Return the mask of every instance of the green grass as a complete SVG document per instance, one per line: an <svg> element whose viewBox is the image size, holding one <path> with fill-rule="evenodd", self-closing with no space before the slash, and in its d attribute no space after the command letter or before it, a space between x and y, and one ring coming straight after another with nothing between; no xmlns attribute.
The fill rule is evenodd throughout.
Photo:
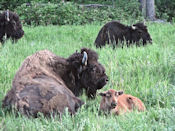
<svg viewBox="0 0 175 131"><path fill-rule="evenodd" d="M37 27L25 27L25 36L14 45L9 41L3 46L0 47L0 130L10 131L19 130L31 131L35 130L46 131L58 130L85 131L110 131L119 130L134 131L139 130L143 131L156 130L168 130L170 131L175 130L175 25L167 24L160 24L148 23L148 28L153 40L153 44L143 47L117 48L113 50L110 46L100 49L96 49L93 43L101 26L97 25L73 26L49 26L45 27L41 26ZM12 81L16 72L25 58L39 50L48 49L60 56L66 57L83 47L91 48L98 52L99 56L99 60L105 67L110 80L106 86L101 90L99 92L112 88L119 90L123 90L127 93L139 97L145 104L147 111L142 113L134 112L119 116L110 116L98 115L98 111L100 99L100 95L94 100L88 100L84 95L80 97L85 101L85 105L79 110L75 116L71 117L66 113L59 121L59 117L51 118L44 118L41 114L41 117L35 119L22 116L21 115L17 116L14 113L10 112L5 113L3 109L1 108L2 100L11 86Z"/></svg>

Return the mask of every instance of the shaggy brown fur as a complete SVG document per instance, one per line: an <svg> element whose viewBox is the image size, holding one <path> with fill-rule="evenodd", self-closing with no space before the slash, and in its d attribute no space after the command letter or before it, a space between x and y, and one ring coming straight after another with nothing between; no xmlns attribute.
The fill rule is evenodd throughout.
<svg viewBox="0 0 175 131"><path fill-rule="evenodd" d="M36 116L39 111L46 115L51 113L50 112L63 114L62 113L67 106L70 113L74 114L76 111L83 103L79 98L75 97L75 95L81 95L83 87L86 91L86 92L89 97L94 97L96 93L96 90L102 88L106 83L107 77L104 70L103 66L98 63L98 58L97 54L93 51L89 49L83 48L80 53L76 52L67 59L57 56L51 52L47 50L40 51L30 56L25 59L22 65L16 74L12 84L12 88L5 97L3 101L3 107L10 107L14 106L17 110L23 114ZM82 61L84 57L84 51L87 52L88 58L86 66Z"/></svg>
<svg viewBox="0 0 175 131"><path fill-rule="evenodd" d="M117 91L113 89L110 89L107 91L99 94L103 97L102 98L100 105L100 109L101 111L108 112L119 115L127 112L133 111L135 109L139 111L145 111L145 107L142 101L138 98L131 95L125 94L123 94L123 91Z"/></svg>
<svg viewBox="0 0 175 131"><path fill-rule="evenodd" d="M4 43L4 38L3 38L6 34L7 39L11 38L13 41L14 42L21 38L24 34L24 32L22 28L22 24L21 23L18 15L14 12L8 11L8 10L1 13L0 14L0 42Z"/></svg>
<svg viewBox="0 0 175 131"><path fill-rule="evenodd" d="M149 33L148 34L147 27L142 23L138 23L131 26L127 26L120 23L116 21L111 21L104 25L99 32L97 37L95 41L95 44L97 48L100 47L105 46L106 42L108 44L112 44L113 46L117 45L119 41L124 42L125 39L128 46L133 43L137 43L138 46L140 39L143 43L144 46L146 43L147 42L152 42L152 40Z"/></svg>

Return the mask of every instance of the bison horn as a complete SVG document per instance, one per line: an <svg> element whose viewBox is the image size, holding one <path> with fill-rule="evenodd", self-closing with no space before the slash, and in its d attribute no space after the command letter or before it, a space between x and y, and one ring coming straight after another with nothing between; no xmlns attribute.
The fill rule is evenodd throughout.
<svg viewBox="0 0 175 131"><path fill-rule="evenodd" d="M86 52L84 50L83 54L82 65L83 63L86 67L87 64L88 56Z"/></svg>
<svg viewBox="0 0 175 131"><path fill-rule="evenodd" d="M134 31L137 27L133 25L131 26Z"/></svg>
<svg viewBox="0 0 175 131"><path fill-rule="evenodd" d="M9 10L7 10L6 13L6 20L9 21L10 21L9 16Z"/></svg>

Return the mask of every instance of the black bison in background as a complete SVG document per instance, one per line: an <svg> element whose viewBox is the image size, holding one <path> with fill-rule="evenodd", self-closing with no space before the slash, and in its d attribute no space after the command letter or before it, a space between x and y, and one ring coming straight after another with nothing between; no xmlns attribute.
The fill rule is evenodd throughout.
<svg viewBox="0 0 175 131"><path fill-rule="evenodd" d="M47 50L40 51L30 56L25 59L22 65L16 74L12 84L12 89L8 92L3 101L3 107L7 107L7 109L11 109L11 107L15 107L15 109L23 114L27 115L31 115L36 117L38 112L42 112L45 116L51 113L50 112L58 114L62 114L65 108L67 107L69 112L73 115L77 110L83 103L80 99L76 97L82 94L82 91L84 88L88 97L93 98L96 96L96 91L101 88L107 83L108 79L107 75L105 74L105 70L103 66L98 62L98 56L96 52L87 48L83 48L80 53L76 52L66 59L58 56Z"/></svg>
<svg viewBox="0 0 175 131"><path fill-rule="evenodd" d="M24 31L23 31L21 23L18 15L15 13L8 10L6 11L5 11L1 13L0 14L0 42L3 43L4 43L4 39L5 39L4 37L8 38L6 39L11 38L13 41L14 42L19 39L24 35Z"/></svg>
<svg viewBox="0 0 175 131"><path fill-rule="evenodd" d="M127 46L128 46L133 43L137 43L135 44L139 45L139 41L142 41L144 46L146 43L147 42L152 42L152 40L149 33L148 34L147 27L142 23L138 23L131 26L126 26L116 21L113 21L108 23L103 26L98 34L98 35L95 41L95 44L97 48L100 47L105 46L106 43L109 44L117 45L119 41L124 42L125 39L126 41Z"/></svg>

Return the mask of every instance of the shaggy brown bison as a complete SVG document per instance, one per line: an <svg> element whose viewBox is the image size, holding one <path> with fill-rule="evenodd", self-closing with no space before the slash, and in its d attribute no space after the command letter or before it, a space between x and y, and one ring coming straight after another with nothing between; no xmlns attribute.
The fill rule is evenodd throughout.
<svg viewBox="0 0 175 131"><path fill-rule="evenodd" d="M15 13L8 10L6 11L5 11L1 13L0 14L0 42L3 43L4 43L4 41L5 37L4 39L5 35L7 39L10 38L14 41L12 42L14 42L19 39L24 35L24 31L23 31L21 22L20 21L19 16Z"/></svg>
<svg viewBox="0 0 175 131"><path fill-rule="evenodd" d="M88 97L95 97L97 90L102 88L106 83L108 79L105 73L105 69L98 61L98 57L97 53L92 50L86 48L82 48L80 52L76 52L66 59L58 56L47 50L40 51L30 56L25 59L22 65L16 74L12 84L12 89L8 92L3 101L3 107L9 107L9 108L13 107L23 114L28 115L32 115L36 116L39 111L45 114L49 114L50 112L57 113L61 114L67 106L69 112L73 114L75 113L77 109L81 106L83 102L75 96L81 95L83 89L85 89Z"/></svg>
<svg viewBox="0 0 175 131"><path fill-rule="evenodd" d="M99 94L103 97L102 98L100 105L100 110L105 112L109 112L113 114L119 115L124 113L133 111L135 109L139 111L145 111L145 107L142 101L136 97L132 96L133 95L123 94L123 91L117 91L113 89L109 89L109 90L103 93L101 93Z"/></svg>
<svg viewBox="0 0 175 131"><path fill-rule="evenodd" d="M119 41L124 42L125 39L126 41L127 46L128 46L133 43L137 43L135 44L139 45L139 42L142 41L144 46L147 42L152 42L152 40L149 33L148 34L147 27L142 23L138 23L131 26L126 26L116 21L113 21L108 23L103 26L98 34L98 35L95 41L95 44L97 48L100 47L105 46L106 42L108 44L112 44L113 46L113 47L118 44Z"/></svg>

